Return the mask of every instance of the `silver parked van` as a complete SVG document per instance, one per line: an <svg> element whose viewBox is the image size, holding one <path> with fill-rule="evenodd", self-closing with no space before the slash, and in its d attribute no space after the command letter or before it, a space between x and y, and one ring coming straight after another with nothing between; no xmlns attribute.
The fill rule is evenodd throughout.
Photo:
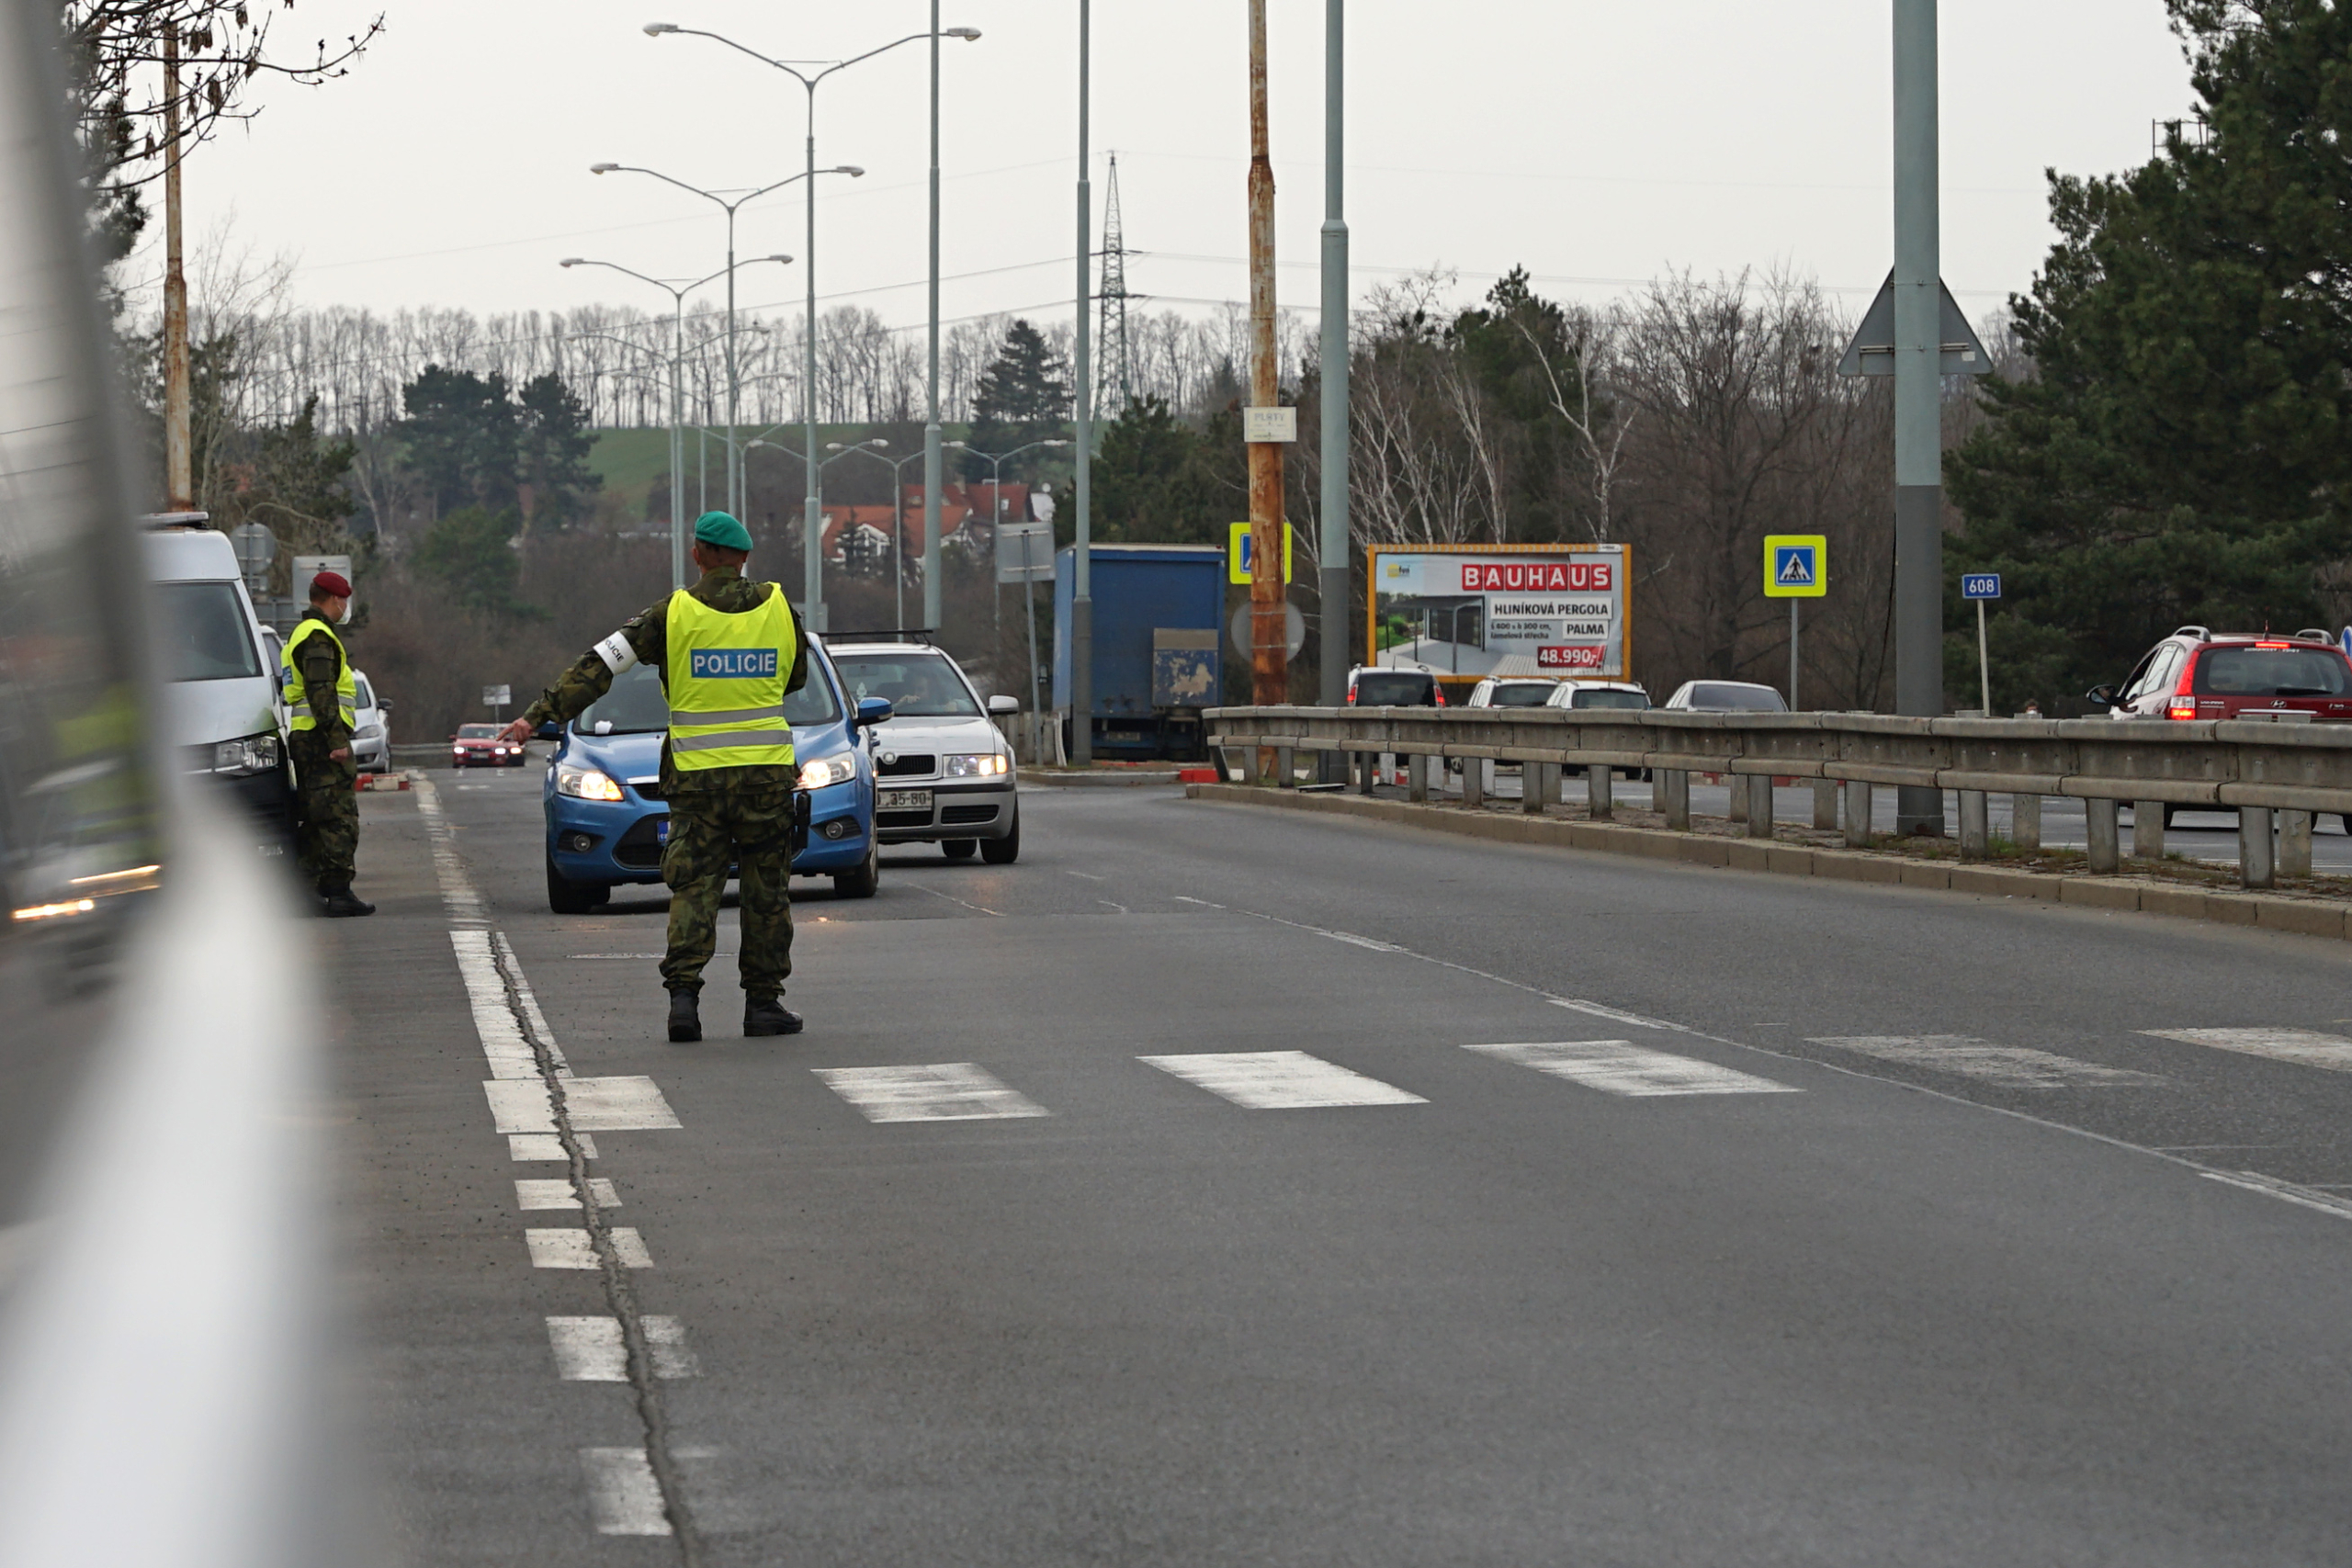
<svg viewBox="0 0 2352 1568"><path fill-rule="evenodd" d="M234 796L259 827L261 850L275 856L292 852L294 789L275 646L254 615L230 538L190 513L151 519L142 540L156 610L153 636L162 694L164 740L187 773L208 778Z"/></svg>

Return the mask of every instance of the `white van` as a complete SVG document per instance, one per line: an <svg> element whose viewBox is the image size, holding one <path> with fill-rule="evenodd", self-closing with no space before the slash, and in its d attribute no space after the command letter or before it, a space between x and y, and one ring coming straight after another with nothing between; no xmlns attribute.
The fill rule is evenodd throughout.
<svg viewBox="0 0 2352 1568"><path fill-rule="evenodd" d="M275 646L254 614L230 539L193 513L149 519L142 543L156 611L152 632L157 672L164 682L163 710L168 731L164 739L190 773L208 777L243 801L260 827L260 845L265 854L290 854L293 836L294 787Z"/></svg>

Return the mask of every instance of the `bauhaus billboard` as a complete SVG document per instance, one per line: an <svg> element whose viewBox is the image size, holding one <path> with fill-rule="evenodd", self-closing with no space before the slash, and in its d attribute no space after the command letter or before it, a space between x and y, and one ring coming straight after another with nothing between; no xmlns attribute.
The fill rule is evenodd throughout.
<svg viewBox="0 0 2352 1568"><path fill-rule="evenodd" d="M1367 553L1370 606L1367 662L1382 665L1416 665L1445 674L1622 679L1628 677L1628 553L1623 546L1375 547Z"/></svg>

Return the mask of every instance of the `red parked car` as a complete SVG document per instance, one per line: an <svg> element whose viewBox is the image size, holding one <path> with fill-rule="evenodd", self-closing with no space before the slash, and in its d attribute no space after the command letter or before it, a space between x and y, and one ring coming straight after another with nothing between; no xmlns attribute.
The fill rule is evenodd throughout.
<svg viewBox="0 0 2352 1568"><path fill-rule="evenodd" d="M464 724L451 738L451 767L458 768L477 765L522 766L526 759L526 747L522 744L511 745L498 739L503 727L493 724Z"/></svg>

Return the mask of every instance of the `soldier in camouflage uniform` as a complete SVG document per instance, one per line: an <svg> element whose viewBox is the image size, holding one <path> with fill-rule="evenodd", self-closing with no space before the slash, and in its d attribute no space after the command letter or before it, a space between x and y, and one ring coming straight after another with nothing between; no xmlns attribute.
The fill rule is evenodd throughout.
<svg viewBox="0 0 2352 1568"><path fill-rule="evenodd" d="M744 1030L749 1036L797 1033L801 1017L781 1006L793 936L788 894L797 767L773 764L680 769L666 739L661 762L661 783L671 818L662 864L664 881L673 892L662 976L670 998L669 1038L679 1043L701 1039L698 1002L704 969L715 953L718 913L731 862L739 877L739 970L745 998ZM637 662L662 668L665 692L673 691L673 672L668 669L670 599L652 605L582 657L508 728L505 739L519 743L544 722L569 722L605 694L616 674ZM740 521L714 511L696 521L692 556L702 576L686 592L699 604L727 615L747 615L783 594L780 586L746 580L741 570L752 542ZM799 691L808 681L807 637L795 611L791 615L793 652L784 691Z"/></svg>
<svg viewBox="0 0 2352 1568"><path fill-rule="evenodd" d="M322 900L320 913L342 917L372 915L375 907L352 894L359 825L350 729L355 687L347 657L334 627L345 615L352 589L342 574L323 570L311 582L309 606L285 646L281 679L292 718L290 749L298 786L298 856L302 873L311 880Z"/></svg>

